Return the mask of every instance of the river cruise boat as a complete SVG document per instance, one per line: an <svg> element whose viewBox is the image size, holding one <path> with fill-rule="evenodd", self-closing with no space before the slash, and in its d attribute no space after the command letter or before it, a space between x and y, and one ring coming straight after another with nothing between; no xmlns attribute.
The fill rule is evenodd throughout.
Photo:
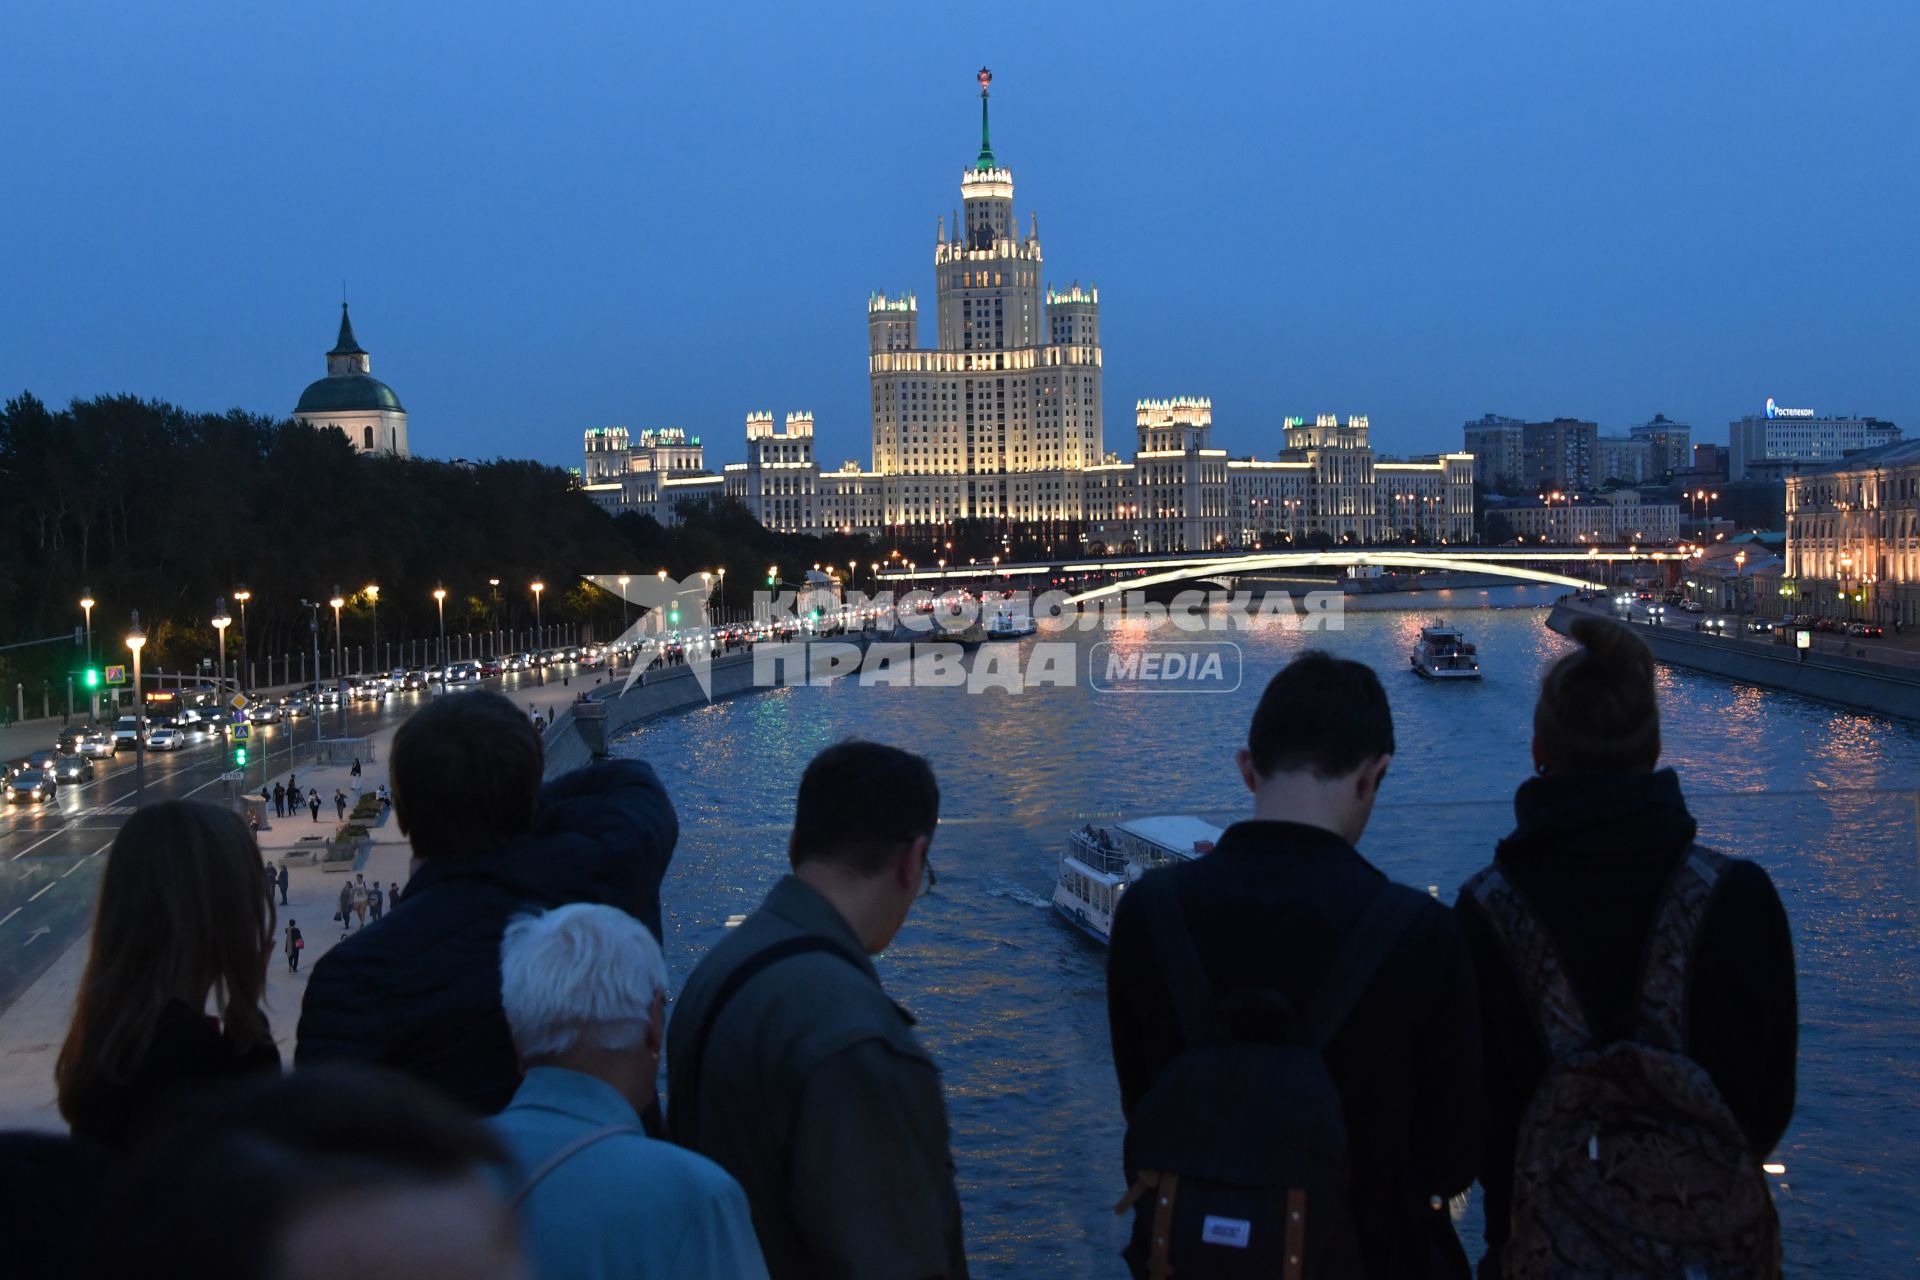
<svg viewBox="0 0 1920 1280"><path fill-rule="evenodd" d="M1108 943L1114 910L1127 887L1154 867L1187 861L1211 851L1222 830L1192 815L1168 815L1136 819L1106 826L1084 825L1070 833L1058 863L1058 879L1051 903L1058 913L1099 942Z"/></svg>
<svg viewBox="0 0 1920 1280"><path fill-rule="evenodd" d="M1441 681L1458 680L1478 680L1481 676L1476 649L1459 630L1448 626L1441 620L1422 628L1419 640L1409 656L1413 670L1424 678Z"/></svg>
<svg viewBox="0 0 1920 1280"><path fill-rule="evenodd" d="M1035 634L1038 626L1030 614L1015 614L1009 606L1003 603L997 609L987 628L987 638L994 641L1016 639Z"/></svg>

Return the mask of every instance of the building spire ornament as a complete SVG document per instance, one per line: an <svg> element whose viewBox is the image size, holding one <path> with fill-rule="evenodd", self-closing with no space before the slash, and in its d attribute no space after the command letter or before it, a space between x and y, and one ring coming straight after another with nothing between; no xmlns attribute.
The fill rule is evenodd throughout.
<svg viewBox="0 0 1920 1280"><path fill-rule="evenodd" d="M342 301L342 315L336 347L328 354L332 356L354 356L366 354L356 341L349 318L347 301Z"/></svg>
<svg viewBox="0 0 1920 1280"><path fill-rule="evenodd" d="M982 104L982 147L976 163L976 168L981 171L990 171L997 167L990 145L988 110L989 87L993 78L990 70L983 66L977 74L976 78L981 88L980 93Z"/></svg>

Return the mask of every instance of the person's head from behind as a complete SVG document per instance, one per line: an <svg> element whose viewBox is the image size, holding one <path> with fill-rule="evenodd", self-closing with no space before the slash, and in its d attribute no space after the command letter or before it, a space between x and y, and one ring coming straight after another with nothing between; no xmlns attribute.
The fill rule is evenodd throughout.
<svg viewBox="0 0 1920 1280"><path fill-rule="evenodd" d="M1602 618L1585 617L1574 620L1570 634L1579 647L1556 661L1544 676L1534 712L1532 754L1537 769L1545 775L1650 773L1657 765L1661 749L1654 658L1646 643L1624 626Z"/></svg>
<svg viewBox="0 0 1920 1280"><path fill-rule="evenodd" d="M903 924L914 900L933 882L928 850L938 821L939 789L925 759L900 749L869 741L851 740L824 749L808 764L799 787L788 855L796 875L822 891L843 911L870 954L884 950Z"/></svg>
<svg viewBox="0 0 1920 1280"><path fill-rule="evenodd" d="M272 1039L261 1005L276 937L272 895L260 873L260 852L246 824L235 813L198 801L170 800L142 807L127 819L112 842L94 910L87 963L81 978L73 1020L54 1069L62 1110L71 1119L75 1096L98 1081L124 1082L147 1048L168 1004L178 1001L198 1016L212 999L229 1038L241 1049Z"/></svg>
<svg viewBox="0 0 1920 1280"><path fill-rule="evenodd" d="M618 1089L638 1111L645 1111L655 1098L658 1064L664 1035L666 972L660 947L645 925L614 906L575 903L542 913L519 916L507 925L501 945L502 1006L523 1067L554 1066L594 1076Z"/></svg>
<svg viewBox="0 0 1920 1280"><path fill-rule="evenodd" d="M364 1066L331 1066L236 1083L135 1153L109 1184L100 1214L113 1230L99 1233L92 1273L104 1280L134 1279L172 1271L237 1280L456 1280L517 1280L525 1275L515 1222L488 1175L506 1166L507 1155L484 1127L437 1093L407 1078Z"/></svg>
<svg viewBox="0 0 1920 1280"><path fill-rule="evenodd" d="M545 763L540 742L525 717L505 698L493 692L468 692L439 697L411 715L395 734L389 764L393 808L400 831L409 838L415 856L423 860L456 859L485 853L530 830Z"/></svg>
<svg viewBox="0 0 1920 1280"><path fill-rule="evenodd" d="M1298 656L1270 680L1255 711L1246 744L1235 757L1243 782L1254 796L1257 819L1294 821L1319 826L1355 844L1365 828L1395 748L1391 713L1378 676L1365 665L1312 649Z"/></svg>

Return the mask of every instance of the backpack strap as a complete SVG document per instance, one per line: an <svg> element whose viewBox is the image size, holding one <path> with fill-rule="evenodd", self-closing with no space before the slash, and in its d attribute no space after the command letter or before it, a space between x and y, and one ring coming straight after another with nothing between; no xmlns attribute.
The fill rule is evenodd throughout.
<svg viewBox="0 0 1920 1280"><path fill-rule="evenodd" d="M554 1152L528 1176L511 1197L509 1203L510 1208L517 1209L531 1191L543 1180L575 1155L605 1139L620 1135L644 1135L644 1129L635 1126L616 1125L599 1128L577 1136Z"/></svg>
<svg viewBox="0 0 1920 1280"><path fill-rule="evenodd" d="M672 1100L685 1111L676 1111L682 1118L681 1132L688 1137L685 1145L690 1145L698 1122L698 1087L703 1070L708 1042L721 1014L732 1000L753 978L781 961L803 954L824 953L836 956L854 968L864 970L843 948L819 936L801 934L775 943L751 955L732 970L720 986L695 1032L689 1057L689 1066L680 1098Z"/></svg>
<svg viewBox="0 0 1920 1280"><path fill-rule="evenodd" d="M1729 862L1727 856L1690 843L1670 877L1651 926L1639 984L1638 1036L1643 1042L1684 1055L1687 1029L1687 967L1699 928Z"/></svg>
<svg viewBox="0 0 1920 1280"><path fill-rule="evenodd" d="M1589 1025L1557 950L1530 904L1496 864L1485 868L1463 886L1462 895L1473 897L1501 941L1514 976L1522 988L1551 1061L1557 1062L1585 1048L1592 1038Z"/></svg>
<svg viewBox="0 0 1920 1280"><path fill-rule="evenodd" d="M1194 944L1178 894L1178 886L1171 876L1166 878L1163 895L1145 894L1150 933L1185 1045L1192 1046L1210 1038L1215 997Z"/></svg>
<svg viewBox="0 0 1920 1280"><path fill-rule="evenodd" d="M1309 1041L1316 1050L1324 1050L1342 1026L1403 933L1424 906L1426 898L1411 889L1388 881L1369 901L1359 919L1340 944L1309 1006L1307 1020Z"/></svg>

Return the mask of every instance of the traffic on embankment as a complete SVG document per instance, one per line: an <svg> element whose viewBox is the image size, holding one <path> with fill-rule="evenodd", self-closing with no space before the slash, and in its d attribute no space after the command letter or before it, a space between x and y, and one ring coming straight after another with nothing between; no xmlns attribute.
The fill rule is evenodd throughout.
<svg viewBox="0 0 1920 1280"><path fill-rule="evenodd" d="M1573 619L1587 613L1629 622L1661 662L1769 689L1786 692L1853 709L1920 721L1920 664L1911 663L1909 651L1836 643L1786 626L1757 636L1744 633L1737 627L1678 621L1634 601L1623 604L1605 597L1587 600L1568 595L1554 605L1547 618L1547 626L1565 636Z"/></svg>

